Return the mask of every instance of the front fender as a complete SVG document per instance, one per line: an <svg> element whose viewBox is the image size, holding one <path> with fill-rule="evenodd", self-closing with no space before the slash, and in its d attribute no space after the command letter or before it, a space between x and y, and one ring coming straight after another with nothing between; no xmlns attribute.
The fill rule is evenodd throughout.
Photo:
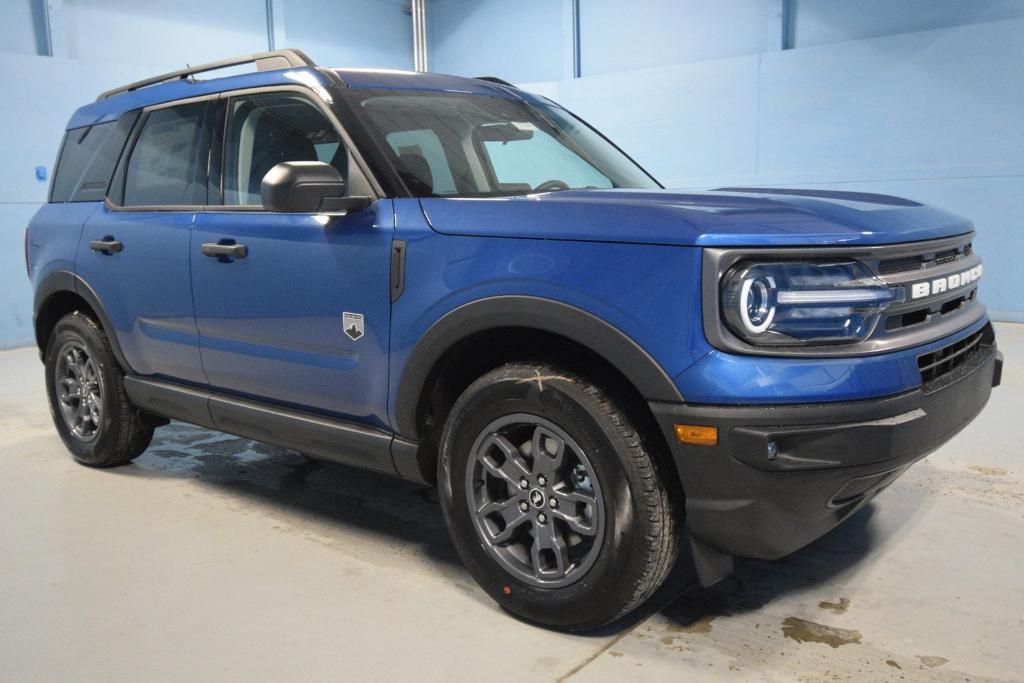
<svg viewBox="0 0 1024 683"><path fill-rule="evenodd" d="M506 295L490 297L466 303L445 315L430 327L412 350L401 377L395 408L396 430L407 439L418 440L416 418L418 405L430 373L445 353L461 340L479 332L502 327L522 327L558 334L588 348L619 369L645 398L656 401L681 402L683 397L665 370L638 344L626 334L609 323L586 311L562 302L533 296Z"/></svg>

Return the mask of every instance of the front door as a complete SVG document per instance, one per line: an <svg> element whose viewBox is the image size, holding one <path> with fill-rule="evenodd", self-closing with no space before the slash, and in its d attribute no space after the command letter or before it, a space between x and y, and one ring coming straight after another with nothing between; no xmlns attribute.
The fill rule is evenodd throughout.
<svg viewBox="0 0 1024 683"><path fill-rule="evenodd" d="M212 386L231 393L342 416L377 426L386 426L390 300L389 276L393 220L391 201L379 200L365 210L342 216L267 213L261 209L259 188L263 177L275 164L286 161L323 161L336 166L347 179L348 155L336 129L321 109L300 93L283 91L233 97L227 101L223 151L222 208L198 213L190 246L195 307L204 368Z"/></svg>

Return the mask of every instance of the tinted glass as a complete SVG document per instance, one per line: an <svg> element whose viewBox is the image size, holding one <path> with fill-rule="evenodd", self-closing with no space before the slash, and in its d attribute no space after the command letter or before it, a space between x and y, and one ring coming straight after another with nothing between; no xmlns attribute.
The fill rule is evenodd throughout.
<svg viewBox="0 0 1024 683"><path fill-rule="evenodd" d="M536 188L548 181L557 181L571 188L612 188L612 181L585 159L572 151L547 132L532 127L523 127L532 136L521 140L499 141L484 141L483 146L499 187L515 187Z"/></svg>
<svg viewBox="0 0 1024 683"><path fill-rule="evenodd" d="M55 173L50 201L57 202L102 201L105 197L113 172L138 112L129 112L119 120L72 130L66 134Z"/></svg>
<svg viewBox="0 0 1024 683"><path fill-rule="evenodd" d="M378 147L384 151L411 193L418 196L495 196L523 194L538 190L624 188L659 188L658 184L637 165L594 130L563 109L534 98L526 99L452 92L413 92L397 90L348 90L345 94L372 137L378 138Z"/></svg>
<svg viewBox="0 0 1024 683"><path fill-rule="evenodd" d="M347 153L338 133L322 111L301 95L289 93L270 93L232 98L229 108L223 167L223 200L225 205L261 205L260 185L267 172L277 164L288 161L321 161L335 166L345 179L347 164Z"/></svg>
<svg viewBox="0 0 1024 683"><path fill-rule="evenodd" d="M207 146L204 139L204 121L209 103L200 102L156 110L149 113L133 149L128 163L125 181L124 205L129 206L161 206L200 205L206 203Z"/></svg>
<svg viewBox="0 0 1024 683"><path fill-rule="evenodd" d="M410 156L419 157L428 164L426 169L420 168L419 173L424 176L424 182L427 192L440 195L448 195L457 193L456 186L446 154L439 138L433 130L424 129L412 131L402 131L391 133L386 138L389 145L403 166L408 165ZM416 175L417 171L414 169L411 174ZM415 159L412 164L420 163ZM428 172L429 178L425 177Z"/></svg>

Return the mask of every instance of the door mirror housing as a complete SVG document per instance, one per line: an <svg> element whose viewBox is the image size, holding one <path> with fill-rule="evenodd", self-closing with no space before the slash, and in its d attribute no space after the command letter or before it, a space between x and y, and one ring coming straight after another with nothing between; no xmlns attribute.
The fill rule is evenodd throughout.
<svg viewBox="0 0 1024 683"><path fill-rule="evenodd" d="M270 212L289 213L335 213L360 210L372 204L372 198L367 196L345 196L345 186L341 175L336 168L326 163L317 161L295 161L278 163L268 172L261 183L261 196L263 208Z"/></svg>

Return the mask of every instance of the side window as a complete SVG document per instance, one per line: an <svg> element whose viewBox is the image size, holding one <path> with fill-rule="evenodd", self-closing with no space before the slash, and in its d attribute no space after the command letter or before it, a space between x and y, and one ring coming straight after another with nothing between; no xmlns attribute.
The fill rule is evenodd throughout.
<svg viewBox="0 0 1024 683"><path fill-rule="evenodd" d="M288 161L319 161L333 165L347 181L347 152L337 131L321 110L300 94L278 92L232 98L229 105L223 159L223 204L228 205L261 205L260 185L267 172L277 164Z"/></svg>
<svg viewBox="0 0 1024 683"><path fill-rule="evenodd" d="M401 173L406 182L416 185L416 194L455 194L456 188L451 169L442 144L437 134L431 129L392 132L386 136L386 140L398 157Z"/></svg>
<svg viewBox="0 0 1024 683"><path fill-rule="evenodd" d="M147 115L128 161L125 179L124 206L164 206L201 205L206 203L207 147L204 122L209 106L208 102L198 102L154 110Z"/></svg>
<svg viewBox="0 0 1024 683"><path fill-rule="evenodd" d="M55 172L50 202L72 202L101 201L105 198L115 167L132 126L138 115L137 111L124 114L119 121L113 121L72 130L66 134Z"/></svg>
<svg viewBox="0 0 1024 683"><path fill-rule="evenodd" d="M559 180L573 188L612 188L612 182L581 157L546 132L527 123L515 125L530 135L524 139L507 141L486 141L482 142L499 186L527 186L534 189L546 181Z"/></svg>

